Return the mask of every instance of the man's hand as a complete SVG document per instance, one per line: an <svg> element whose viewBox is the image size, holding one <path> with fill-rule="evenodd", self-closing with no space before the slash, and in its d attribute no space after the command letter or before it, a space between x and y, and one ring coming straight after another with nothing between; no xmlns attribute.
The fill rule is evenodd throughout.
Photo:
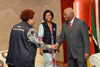
<svg viewBox="0 0 100 67"><path fill-rule="evenodd" d="M51 47L52 49L57 50L58 46L57 44L52 44Z"/></svg>
<svg viewBox="0 0 100 67"><path fill-rule="evenodd" d="M85 53L84 56L86 60L89 58L89 54L87 53Z"/></svg>

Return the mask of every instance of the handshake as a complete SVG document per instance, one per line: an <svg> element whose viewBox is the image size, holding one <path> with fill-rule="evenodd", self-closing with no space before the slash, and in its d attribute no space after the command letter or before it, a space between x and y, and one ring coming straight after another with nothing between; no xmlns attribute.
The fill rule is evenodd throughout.
<svg viewBox="0 0 100 67"><path fill-rule="evenodd" d="M45 44L44 48L47 47L51 49L56 50L59 52L58 47L59 45L57 43L55 44L50 45L50 47L46 45ZM40 49L40 55L43 55L43 49ZM48 48L48 50L49 50L49 49Z"/></svg>
<svg viewBox="0 0 100 67"><path fill-rule="evenodd" d="M57 50L59 45L56 43L57 44L52 44L51 47L52 49Z"/></svg>

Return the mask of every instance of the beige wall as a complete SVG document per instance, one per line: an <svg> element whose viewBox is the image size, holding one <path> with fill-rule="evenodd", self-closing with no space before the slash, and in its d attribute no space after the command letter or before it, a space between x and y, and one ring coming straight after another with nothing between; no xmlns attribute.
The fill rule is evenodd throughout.
<svg viewBox="0 0 100 67"><path fill-rule="evenodd" d="M58 35L59 35L61 28L61 11L60 4L60 0L0 0L0 50L3 50L8 49L8 43L10 30L12 26L13 25L19 22L20 22L19 16L21 11L24 9L33 9L35 12L35 26L38 32L38 27L42 20L42 15L44 11L44 10L49 9L53 11L55 16L53 20L57 25L58 27ZM57 60L63 61L63 56L62 47L61 46L60 51L59 55L57 52ZM41 57L40 56L40 55L37 55L37 57L39 56L39 58L43 58ZM39 59L36 60L39 61ZM38 53L39 54L39 50Z"/></svg>

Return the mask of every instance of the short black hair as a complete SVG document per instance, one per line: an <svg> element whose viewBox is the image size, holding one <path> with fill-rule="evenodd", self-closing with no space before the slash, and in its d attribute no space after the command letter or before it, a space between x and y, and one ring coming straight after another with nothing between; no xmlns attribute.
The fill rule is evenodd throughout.
<svg viewBox="0 0 100 67"><path fill-rule="evenodd" d="M46 21L45 17L47 13L50 13L52 17L53 20L54 15L52 11L48 10L45 10L43 14L43 20Z"/></svg>

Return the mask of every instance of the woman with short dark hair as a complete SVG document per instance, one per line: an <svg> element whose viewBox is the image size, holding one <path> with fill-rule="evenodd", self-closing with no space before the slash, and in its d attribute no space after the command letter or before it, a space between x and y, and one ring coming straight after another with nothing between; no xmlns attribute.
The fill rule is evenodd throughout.
<svg viewBox="0 0 100 67"><path fill-rule="evenodd" d="M53 12L49 10L45 10L45 12L43 14L43 18L44 22L40 24L39 29L39 35L40 41L42 41L47 44L50 44L51 46L55 44L56 42L56 41L57 27L55 23L53 22L52 21L52 20L54 16ZM56 67L56 51L55 50L47 51L49 50L44 50L40 49L40 54L43 55L46 67Z"/></svg>
<svg viewBox="0 0 100 67"><path fill-rule="evenodd" d="M27 9L23 11L22 12L20 16L21 21L22 20L21 22L13 26L13 27L10 34L9 47L8 54L6 62L8 65L8 67L34 67L35 65L35 58L37 50L37 47L45 49L49 49L47 46L46 47L42 41L41 43L38 37L38 35L33 25L34 23L34 11L30 9Z"/></svg>

